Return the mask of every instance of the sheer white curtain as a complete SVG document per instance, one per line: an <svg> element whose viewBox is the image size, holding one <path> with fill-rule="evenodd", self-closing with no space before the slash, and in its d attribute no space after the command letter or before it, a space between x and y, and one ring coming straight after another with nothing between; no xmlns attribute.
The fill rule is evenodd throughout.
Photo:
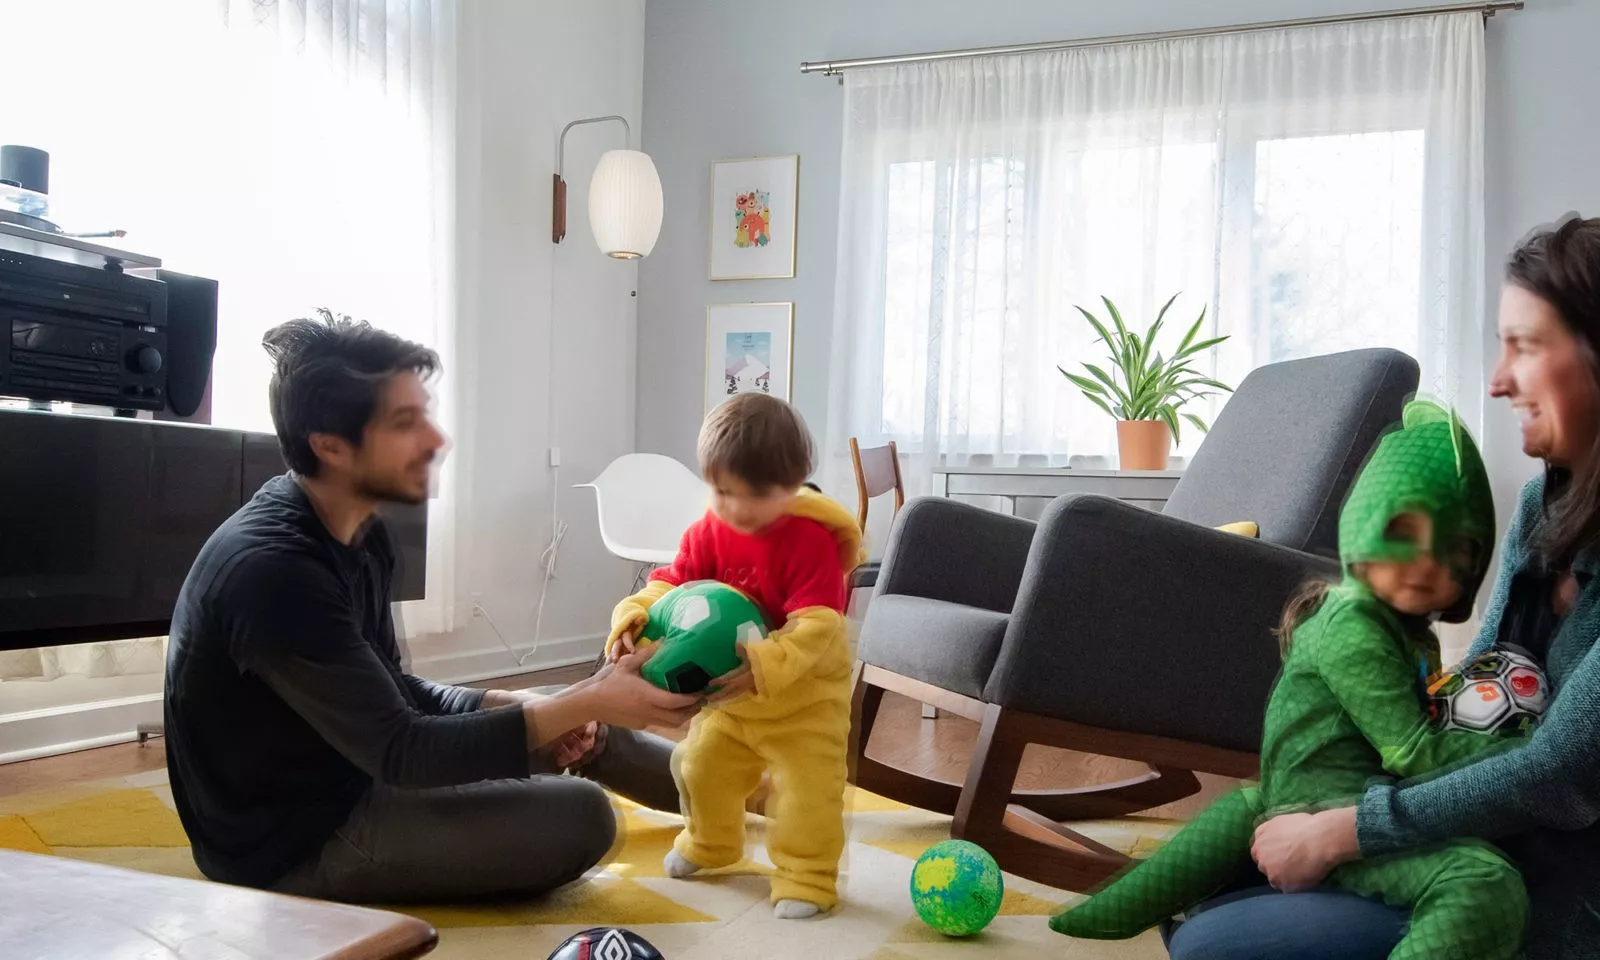
<svg viewBox="0 0 1600 960"><path fill-rule="evenodd" d="M169 267L220 281L220 325L213 386L213 423L229 427L271 430L265 387L270 371L259 338L272 325L326 306L432 346L442 354L446 373L436 387L440 417L451 430L458 417L452 362L453 104L455 0L36 0L6 4L5 30L15 41L0 60L0 87L17 92L0 111L0 142L38 146L51 154L52 218L69 230L122 228L128 236L113 243L161 257ZM430 511L428 601L405 613L412 632L442 632L453 627L454 487L462 465L450 461Z"/></svg>
<svg viewBox="0 0 1600 960"><path fill-rule="evenodd" d="M1057 373L1106 356L1074 304L1105 314L1098 298L1108 295L1141 330L1170 295L1180 293L1165 328L1173 343L1205 307L1208 334L1232 336L1206 365L1229 384L1266 362L1365 346L1393 346L1420 359L1424 389L1456 401L1475 429L1481 421L1483 28L1475 13L898 66L846 74L841 212L827 438L832 486L849 488L847 437L899 442L912 492L925 492L930 469L940 461L1115 466L1115 425ZM1223 399L1187 407L1210 421ZM1188 430L1176 454L1192 450L1201 437Z"/></svg>

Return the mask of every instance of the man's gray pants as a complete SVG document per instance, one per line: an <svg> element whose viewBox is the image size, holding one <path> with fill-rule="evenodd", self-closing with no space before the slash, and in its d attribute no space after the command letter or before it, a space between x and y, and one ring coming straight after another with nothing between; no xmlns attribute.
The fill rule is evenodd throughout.
<svg viewBox="0 0 1600 960"><path fill-rule="evenodd" d="M291 871L273 889L314 898L361 903L393 903L448 900L498 893L540 893L579 879L607 855L616 839L616 819L603 786L622 796L654 809L678 813L678 792L671 771L672 742L650 734L611 727L602 753L573 777L550 773L520 780L498 780L453 787L407 790L375 784L318 853Z"/></svg>

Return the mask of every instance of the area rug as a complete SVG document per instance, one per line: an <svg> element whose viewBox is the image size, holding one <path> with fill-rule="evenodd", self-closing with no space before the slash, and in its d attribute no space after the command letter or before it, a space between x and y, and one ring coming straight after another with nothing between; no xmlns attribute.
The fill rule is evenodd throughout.
<svg viewBox="0 0 1600 960"><path fill-rule="evenodd" d="M1001 915L979 936L949 941L919 922L906 894L915 857L949 835L949 819L858 791L850 797L850 837L842 883L843 906L827 918L805 921L776 921L767 902L768 863L763 852L763 820L749 817L750 860L702 878L678 881L665 877L660 864L682 822L678 818L615 800L624 831L611 860L588 879L542 898L469 905L393 908L425 919L440 931L440 945L432 956L454 960L542 959L569 934L593 925L626 926L653 942L669 960L745 960L754 956L804 960L940 960L976 956L1033 960L1042 955L1088 960L1155 960L1166 956L1153 932L1122 944L1070 940L1048 931L1045 918L1076 897L1008 874ZM199 879L162 770L65 789L0 798L0 847L85 860L167 875ZM1099 842L1131 854L1143 854L1159 845L1179 825L1174 821L1126 818L1076 825Z"/></svg>

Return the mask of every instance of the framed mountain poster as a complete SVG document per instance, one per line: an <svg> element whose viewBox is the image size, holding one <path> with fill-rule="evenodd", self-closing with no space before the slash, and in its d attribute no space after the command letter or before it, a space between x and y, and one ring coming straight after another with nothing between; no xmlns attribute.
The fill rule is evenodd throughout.
<svg viewBox="0 0 1600 960"><path fill-rule="evenodd" d="M791 399L793 302L778 303L734 303L709 305L707 311L706 383L705 407L707 412L739 393L760 392L786 400Z"/></svg>

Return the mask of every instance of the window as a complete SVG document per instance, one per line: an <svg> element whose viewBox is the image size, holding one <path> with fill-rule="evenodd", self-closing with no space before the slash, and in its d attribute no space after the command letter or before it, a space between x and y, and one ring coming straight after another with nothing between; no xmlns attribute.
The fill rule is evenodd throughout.
<svg viewBox="0 0 1600 960"><path fill-rule="evenodd" d="M1105 313L1087 277L1107 291L1136 290L1150 283L1185 295L1180 302L1222 307L1240 316L1215 328L1248 341L1253 363L1269 363L1364 347L1389 346L1415 356L1425 335L1420 328L1423 134L1419 130L1257 141L1242 174L1249 182L1238 192L1219 191L1218 149L1212 142L1150 148L1095 149L1072 153L1045 171L1082 184L1084 189L1060 215L1081 220L1086 242L1057 278L1085 277L1084 286L1064 291L1072 302ZM1018 298L1009 295L1026 259L1026 169L1001 157L988 157L959 166L928 160L894 162L888 170L881 436L918 449L929 405L938 404L938 422L958 425L974 448L990 454L1049 457L1062 451L1095 449L1102 430L1073 430L1075 405L1027 388L1027 379L1014 375L1018 360L1006 328L1020 323ZM949 310L962 350L930 356L926 350L935 303ZM1020 418L1003 415L1029 403L1063 407L1048 431L1019 428ZM1219 222L1246 222L1238 250L1217 251ZM1153 225L1135 216L1151 178L1159 200ZM1080 361L1104 363L1098 342L1058 361L1075 372ZM1227 297L1220 263L1238 264L1241 297ZM1197 308L1169 322L1170 334L1184 331ZM967 203L951 202L958 188L967 194ZM930 389L930 363L935 369L939 389ZM1239 211L1219 210L1223 197ZM1148 256L1130 255L1153 243Z"/></svg>
<svg viewBox="0 0 1600 960"><path fill-rule="evenodd" d="M1141 332L1176 293L1157 345L1167 353L1203 313L1202 335L1230 338L1196 361L1202 373L1235 385L1259 365L1364 347L1392 347L1418 358L1424 390L1457 403L1470 427L1479 420L1482 358L1481 83L1444 81L1434 74L1482 75L1482 26L1474 15L1417 18L890 67L848 74L828 449L892 439L914 460L907 481L915 489L938 461L1107 466L1115 463L1115 425L1060 375L1107 357L1078 308L1108 320L1104 296ZM1219 395L1185 407L1210 422L1227 399ZM1189 428L1174 453L1190 454L1202 437Z"/></svg>
<svg viewBox="0 0 1600 960"><path fill-rule="evenodd" d="M13 41L0 61L0 88L16 92L0 111L0 142L32 145L50 153L51 219L70 231L127 230L126 237L106 243L160 258L171 269L219 281L219 329L212 384L212 422L223 427L271 431L266 385L271 374L260 336L273 325L326 306L376 323L449 354L447 287L440 252L449 242L438 156L450 147L449 82L451 0L347 0L338 4L244 0L41 0L7 5L1 21ZM34 686L28 699L12 687L9 702L31 709L57 703L160 690L161 640L139 640L38 651L13 651L0 656L0 679L61 679L66 682ZM429 508L430 557L452 536L451 505L437 500ZM447 624L442 600L414 604L417 624Z"/></svg>
<svg viewBox="0 0 1600 960"><path fill-rule="evenodd" d="M9 99L0 116L0 142L33 145L50 152L52 218L68 230L124 229L127 237L108 243L161 258L172 269L219 280L219 334L212 394L214 424L270 431L265 388L270 371L259 338L272 325L323 306L370 320L414 339L436 344L443 290L437 276L435 214L433 11L430 2L395 5L372 0L328 5L257 0L248 4L195 0L56 0L9 5L5 14L7 32L25 38L0 59L0 86L29 93Z"/></svg>
<svg viewBox="0 0 1600 960"><path fill-rule="evenodd" d="M1384 345L1417 356L1424 338L1418 305L1421 301L1423 170L1424 137L1421 130L1260 141L1255 146L1253 205L1253 330L1263 362L1273 362L1350 349Z"/></svg>
<svg viewBox="0 0 1600 960"><path fill-rule="evenodd" d="M1008 296L1008 278L1017 270L1021 247L1012 242L1012 211L1020 205L1024 181L1022 164L997 157L961 167L924 161L897 164L891 169L884 347L883 432L888 437L910 440L925 417L930 401L938 406L941 419L957 416L990 437L1003 431L1002 409L1017 398L1004 377L1003 337L997 335L1013 318L1014 302ZM976 348L972 355L937 360L972 369L976 382L965 405L947 391L927 391L927 357L916 345L927 340L934 297L951 283L956 274L962 293L954 305L955 319L969 335ZM968 201L955 205L950 198L959 191Z"/></svg>

